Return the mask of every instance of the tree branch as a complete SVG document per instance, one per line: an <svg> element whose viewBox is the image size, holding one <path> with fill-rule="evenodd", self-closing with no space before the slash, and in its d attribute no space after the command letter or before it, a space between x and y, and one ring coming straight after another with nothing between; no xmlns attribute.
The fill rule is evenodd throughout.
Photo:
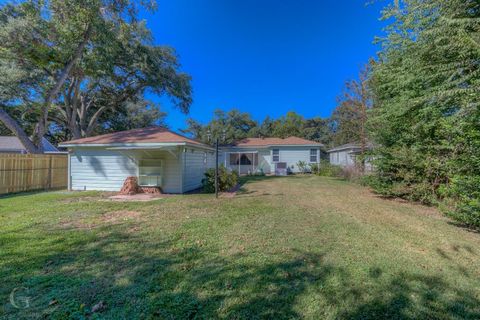
<svg viewBox="0 0 480 320"><path fill-rule="evenodd" d="M35 154L41 153L41 149L37 148L29 138L25 132L15 120L4 110L0 107L0 120L7 128L11 130L20 141L25 148L28 153Z"/></svg>

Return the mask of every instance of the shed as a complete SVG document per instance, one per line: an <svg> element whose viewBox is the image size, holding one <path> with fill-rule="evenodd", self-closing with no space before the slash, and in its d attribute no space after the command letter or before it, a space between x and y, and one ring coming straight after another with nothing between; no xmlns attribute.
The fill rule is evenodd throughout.
<svg viewBox="0 0 480 320"><path fill-rule="evenodd" d="M63 143L59 146L69 148L69 190L90 190L119 191L128 176L137 176L140 185L160 187L164 193L184 193L201 187L205 171L209 168L214 167L214 149L209 146L174 132L162 127L151 127L147 128L136 129L74 140Z"/></svg>
<svg viewBox="0 0 480 320"><path fill-rule="evenodd" d="M331 165L337 165L343 167L356 166L356 157L362 153L362 146L358 143L346 143L348 144L341 145L328 150L327 151ZM367 160L365 164L366 165L366 169L370 169L371 167L370 161ZM368 144L366 148L371 149L373 145Z"/></svg>

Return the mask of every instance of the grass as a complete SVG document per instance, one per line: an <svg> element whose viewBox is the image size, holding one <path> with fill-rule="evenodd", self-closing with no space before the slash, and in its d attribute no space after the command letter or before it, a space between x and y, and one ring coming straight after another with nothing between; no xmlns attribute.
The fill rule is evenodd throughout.
<svg viewBox="0 0 480 320"><path fill-rule="evenodd" d="M456 226L432 208L379 198L360 186L335 179L310 176L280 178L249 178L236 197L215 199L210 195L200 194L179 196L148 202L123 203L104 201L102 193L77 193L57 192L15 195L0 199L0 318L100 319L140 318L189 319L233 318L238 319L273 318L344 319L476 319L480 318L480 234ZM96 313L91 311L101 300L103 304Z"/></svg>

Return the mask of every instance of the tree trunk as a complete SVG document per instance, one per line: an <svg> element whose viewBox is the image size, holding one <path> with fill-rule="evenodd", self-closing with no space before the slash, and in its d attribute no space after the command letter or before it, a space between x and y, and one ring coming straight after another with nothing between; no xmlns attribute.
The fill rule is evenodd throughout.
<svg viewBox="0 0 480 320"><path fill-rule="evenodd" d="M78 46L73 56L70 60L64 67L59 76L54 87L50 91L47 96L41 110L41 117L37 125L36 125L33 142L38 148L42 149L41 143L40 143L44 135L45 135L48 123L48 112L51 104L56 95L58 94L61 88L64 84L72 69L77 60L81 57L84 49L90 37L91 29L91 25L89 25L85 33L82 42Z"/></svg>
<svg viewBox="0 0 480 320"><path fill-rule="evenodd" d="M25 132L11 116L4 110L0 108L0 120L7 128L11 130L20 141L25 148L28 153L34 154L41 153L41 150L36 147Z"/></svg>

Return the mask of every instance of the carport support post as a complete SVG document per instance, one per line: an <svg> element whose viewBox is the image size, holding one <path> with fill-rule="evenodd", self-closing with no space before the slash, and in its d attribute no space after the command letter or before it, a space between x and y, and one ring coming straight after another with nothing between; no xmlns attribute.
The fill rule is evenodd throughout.
<svg viewBox="0 0 480 320"><path fill-rule="evenodd" d="M217 137L216 139L216 147L215 145L216 150L215 154L216 156L215 173L215 195L217 199L218 197L218 174L219 164L218 166L219 158L218 154L219 150L219 141Z"/></svg>

